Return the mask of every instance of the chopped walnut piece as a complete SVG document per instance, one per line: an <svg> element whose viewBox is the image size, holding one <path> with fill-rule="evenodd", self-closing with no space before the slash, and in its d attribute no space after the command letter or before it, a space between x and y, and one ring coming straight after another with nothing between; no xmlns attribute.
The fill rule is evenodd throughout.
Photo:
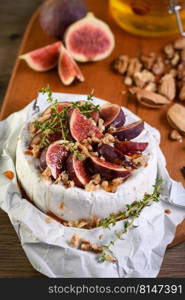
<svg viewBox="0 0 185 300"><path fill-rule="evenodd" d="M85 185L85 190L89 192L99 190L100 189L100 185L99 184L95 184L92 179L90 182Z"/></svg>
<svg viewBox="0 0 185 300"><path fill-rule="evenodd" d="M84 251L90 251L91 249L91 245L89 241L83 240L82 241L80 245L80 249Z"/></svg>
<svg viewBox="0 0 185 300"><path fill-rule="evenodd" d="M95 184L99 184L101 180L101 178L100 174L96 174L92 176L92 180Z"/></svg>
<svg viewBox="0 0 185 300"><path fill-rule="evenodd" d="M131 77L127 76L126 76L124 80L124 84L129 86L133 84L133 81Z"/></svg>
<svg viewBox="0 0 185 300"><path fill-rule="evenodd" d="M80 244L81 240L81 238L78 234L74 234L71 239L70 241L70 245L75 248L78 248Z"/></svg>
<svg viewBox="0 0 185 300"><path fill-rule="evenodd" d="M109 133L106 133L102 139L101 140L102 143L109 144L114 143L115 139L114 136Z"/></svg>
<svg viewBox="0 0 185 300"><path fill-rule="evenodd" d="M175 98L176 92L176 87L175 80L172 76L171 74L168 74L164 75L161 79L161 83L158 89L158 92L163 95L167 97L169 100L173 100Z"/></svg>
<svg viewBox="0 0 185 300"><path fill-rule="evenodd" d="M34 126L33 122L32 122L28 124L28 129L31 134L35 134L37 130L38 129Z"/></svg>
<svg viewBox="0 0 185 300"><path fill-rule="evenodd" d="M154 82L155 80L155 76L149 71L144 69L143 71L139 72L135 72L133 75L134 80L137 87L143 88L144 87L146 83L150 82Z"/></svg>
<svg viewBox="0 0 185 300"><path fill-rule="evenodd" d="M101 133L102 132L105 130L104 121L103 119L99 118L98 123L98 127Z"/></svg>
<svg viewBox="0 0 185 300"><path fill-rule="evenodd" d="M157 87L156 83L152 82L149 82L144 88L145 90L153 92L156 92L157 88Z"/></svg>
<svg viewBox="0 0 185 300"><path fill-rule="evenodd" d="M180 56L178 52L177 53L176 51L174 56L171 60L171 64L172 66L176 66L178 63L180 59Z"/></svg>
<svg viewBox="0 0 185 300"><path fill-rule="evenodd" d="M160 75L164 73L164 63L161 57L157 57L155 62L152 68L152 72L156 75Z"/></svg>
<svg viewBox="0 0 185 300"><path fill-rule="evenodd" d="M51 175L51 172L50 168L47 167L41 174L41 178L44 180L49 180Z"/></svg>
<svg viewBox="0 0 185 300"><path fill-rule="evenodd" d="M174 49L173 44L169 43L171 44L167 44L164 48L164 53L166 54L167 58L171 59L174 55Z"/></svg>
<svg viewBox="0 0 185 300"><path fill-rule="evenodd" d="M133 59L132 57L129 61L129 63L127 71L127 76L131 77L129 76L131 76L136 72L140 72L140 71L142 67L142 65L139 59L135 57Z"/></svg>
<svg viewBox="0 0 185 300"><path fill-rule="evenodd" d="M33 157L36 157L37 158L39 154L40 150L40 145L38 145L32 144L32 149Z"/></svg>
<svg viewBox="0 0 185 300"><path fill-rule="evenodd" d="M109 182L107 181L103 181L101 185L104 190L106 190L108 188Z"/></svg>
<svg viewBox="0 0 185 300"><path fill-rule="evenodd" d="M119 57L113 62L113 69L117 71L118 73L123 74L127 71L127 68L129 60L128 56L124 55L123 55Z"/></svg>
<svg viewBox="0 0 185 300"><path fill-rule="evenodd" d="M147 167L147 164L148 166L146 159L142 156L138 156L140 157L137 157L133 159L133 163L138 166L141 165L143 167Z"/></svg>
<svg viewBox="0 0 185 300"><path fill-rule="evenodd" d="M173 140L177 141L182 142L182 137L180 133L176 130L175 129L171 131L170 134L170 138Z"/></svg>

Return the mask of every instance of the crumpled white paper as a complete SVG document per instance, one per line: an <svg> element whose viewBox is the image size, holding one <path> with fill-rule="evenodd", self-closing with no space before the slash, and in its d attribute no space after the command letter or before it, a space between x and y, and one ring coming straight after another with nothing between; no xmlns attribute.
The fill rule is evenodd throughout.
<svg viewBox="0 0 185 300"><path fill-rule="evenodd" d="M39 109L42 111L48 105L45 95L39 95L37 102L30 103L27 107L20 111L11 115L5 120L0 122L0 171L0 206L8 215L16 231L25 252L30 262L35 269L49 277L120 277L124 278L133 277L155 277L158 275L167 245L172 241L175 233L176 227L185 217L185 190L181 184L175 181L170 178L165 166L165 159L159 147L157 147L158 155L158 176L164 178L164 184L161 201L143 209L142 213L135 223L138 227L130 230L123 240L119 240L112 249L115 255L118 259L116 263L107 262L99 263L96 254L79 250L70 246L69 242L73 234L77 233L85 239L95 242L105 244L111 240L115 231L121 229L122 221L118 222L111 230L100 228L90 230L65 227L54 220L50 223L46 223L46 215L25 199L23 199L18 187L16 177L12 180L7 179L3 174L4 171L10 170L16 173L15 168L15 158L17 139L22 125ZM73 101L86 99L86 95L58 94L53 93L55 99L64 101L69 100ZM146 126L150 129L157 144L159 144L160 136L158 131L147 124ZM164 210L169 208L173 213L165 215ZM99 238L100 234L104 234L104 239L100 242ZM133 118L138 118L130 112L129 112ZM124 108L124 112L128 112L128 110Z"/></svg>

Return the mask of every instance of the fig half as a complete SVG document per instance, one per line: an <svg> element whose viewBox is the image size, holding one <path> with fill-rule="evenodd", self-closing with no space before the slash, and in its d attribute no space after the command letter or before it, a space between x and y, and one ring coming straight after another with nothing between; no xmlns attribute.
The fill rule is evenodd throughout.
<svg viewBox="0 0 185 300"><path fill-rule="evenodd" d="M119 165L106 161L104 161L99 158L95 156L91 156L90 158L91 158L92 167L93 167L95 172L100 173L104 178L109 179L121 177L122 178L127 178L130 174L131 172L121 165Z"/></svg>
<svg viewBox="0 0 185 300"><path fill-rule="evenodd" d="M63 145L63 141L60 140L51 144L48 148L46 154L46 162L48 167L50 168L53 177L55 180L60 173L61 173L64 163L64 162L68 155L68 151L67 151L65 146Z"/></svg>
<svg viewBox="0 0 185 300"><path fill-rule="evenodd" d="M140 121L138 121L128 125L129 126L123 126L116 129L112 134L116 136L119 140L130 140L135 138L136 137L143 131L144 127L144 123L141 119Z"/></svg>
<svg viewBox="0 0 185 300"><path fill-rule="evenodd" d="M19 58L22 59L24 59L30 68L36 71L41 71L39 72L46 71L47 71L53 68L57 65L59 55L61 46L62 43L59 41L48 45L29 52L20 56Z"/></svg>
<svg viewBox="0 0 185 300"><path fill-rule="evenodd" d="M70 131L72 136L75 140L79 142L83 140L88 137L89 133L92 132L96 138L101 138L103 135L98 128L98 127L95 126L90 119L86 118L83 114L80 113L78 109L74 109L71 114L70 121Z"/></svg>
<svg viewBox="0 0 185 300"><path fill-rule="evenodd" d="M119 127L124 125L125 121L125 115L123 111L119 105L113 104L105 104L101 107L100 112L100 118L104 120L104 125L105 125L107 129L111 124L115 126L115 127Z"/></svg>
<svg viewBox="0 0 185 300"><path fill-rule="evenodd" d="M80 69L74 60L68 52L64 47L65 46L61 46L60 54L59 58L58 67L58 73L61 80L64 85L70 85L74 80L76 77L80 82L84 81L84 77Z"/></svg>
<svg viewBox="0 0 185 300"><path fill-rule="evenodd" d="M75 158L73 154L70 154L66 162L66 166L68 173L70 177L75 183L76 186L80 187L84 187L90 180L89 174L88 174L84 164L84 161L81 161Z"/></svg>
<svg viewBox="0 0 185 300"><path fill-rule="evenodd" d="M115 145L116 149L118 149L121 153L125 154L130 153L143 152L145 150L148 145L148 143L142 142L123 141L119 141L121 142L116 142Z"/></svg>
<svg viewBox="0 0 185 300"><path fill-rule="evenodd" d="M65 34L65 44L67 49L75 60L80 62L95 61L101 60L109 56L115 46L115 42L113 34L110 29L108 25L102 21L96 18L92 13L88 13L87 16L69 26Z"/></svg>

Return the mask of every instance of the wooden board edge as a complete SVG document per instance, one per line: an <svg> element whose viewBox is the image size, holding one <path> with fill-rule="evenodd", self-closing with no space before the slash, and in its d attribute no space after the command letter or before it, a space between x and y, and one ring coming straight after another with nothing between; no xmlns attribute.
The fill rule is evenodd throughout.
<svg viewBox="0 0 185 300"><path fill-rule="evenodd" d="M0 113L0 119L1 121L4 117L4 113L6 108L6 102L9 96L10 91L15 78L19 63L19 57L22 53L24 46L28 36L33 23L34 23L39 13L40 7L40 5L35 11L32 16L26 28L26 30L24 33L22 41L17 55L15 63L13 69L8 85L3 101Z"/></svg>

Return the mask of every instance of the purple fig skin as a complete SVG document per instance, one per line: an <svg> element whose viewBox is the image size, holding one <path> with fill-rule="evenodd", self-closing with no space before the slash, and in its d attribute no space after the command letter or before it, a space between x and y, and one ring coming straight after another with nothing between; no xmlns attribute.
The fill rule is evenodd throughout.
<svg viewBox="0 0 185 300"><path fill-rule="evenodd" d="M106 159L104 160L111 162L111 163L115 163L120 164L121 160L121 158L123 155L116 150L116 148L111 146L107 144L102 144L98 149L98 151L100 154L101 155Z"/></svg>
<svg viewBox="0 0 185 300"><path fill-rule="evenodd" d="M46 158L46 154L48 147L45 147L42 151L39 159L40 161L40 167L42 171L46 169L47 167Z"/></svg>
<svg viewBox="0 0 185 300"><path fill-rule="evenodd" d="M56 179L57 177L61 172L64 166L64 163L68 155L68 151L66 150L65 146L59 143L60 142L55 142L48 147L46 154L46 162L48 167L50 168L53 178Z"/></svg>
<svg viewBox="0 0 185 300"><path fill-rule="evenodd" d="M126 140L128 141L135 138L143 131L144 127L144 123L141 119L140 121L135 122L125 127L125 126L117 128L112 134L117 137L120 141Z"/></svg>
<svg viewBox="0 0 185 300"><path fill-rule="evenodd" d="M80 187L84 187L90 180L89 174L88 173L85 167L85 165L83 161L78 160L74 158L73 154L70 154L68 158L67 159L66 164L66 168L68 173L70 177L75 183L76 186Z"/></svg>
<svg viewBox="0 0 185 300"><path fill-rule="evenodd" d="M123 111L120 106L119 106L115 104L106 104L102 106L100 110L100 118L104 120L104 124L106 128L106 129L110 127L110 125L114 125L116 127L120 127L124 125L125 121L125 115Z"/></svg>
<svg viewBox="0 0 185 300"><path fill-rule="evenodd" d="M106 144L102 144L98 149L98 151L105 159L105 160L115 164L121 165L125 167L130 167L132 166L132 162L120 151L116 147L112 147L112 146Z"/></svg>
<svg viewBox="0 0 185 300"><path fill-rule="evenodd" d="M82 0L48 0L43 3L43 4L41 8L40 15L40 24L43 30L49 35L61 40L63 39L64 33L68 26L85 16L87 12L87 8Z"/></svg>
<svg viewBox="0 0 185 300"><path fill-rule="evenodd" d="M91 156L91 164L94 169L95 172L101 174L103 178L111 180L110 179L121 177L124 178L129 176L131 172L123 167L124 166L114 164L106 161L102 161L100 158Z"/></svg>
<svg viewBox="0 0 185 300"><path fill-rule="evenodd" d="M126 154L131 153L142 152L147 148L148 144L146 141L146 143L142 142L138 142L124 141L119 141L121 142L116 142L115 146L121 153Z"/></svg>

